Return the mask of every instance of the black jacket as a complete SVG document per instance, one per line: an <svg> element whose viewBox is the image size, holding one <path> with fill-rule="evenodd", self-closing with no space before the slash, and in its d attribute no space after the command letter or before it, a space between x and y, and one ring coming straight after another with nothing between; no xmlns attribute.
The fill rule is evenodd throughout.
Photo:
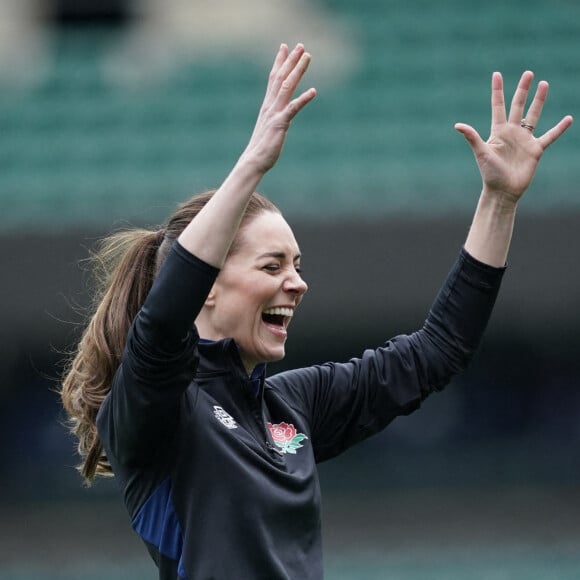
<svg viewBox="0 0 580 580"><path fill-rule="evenodd" d="M384 428L394 417L416 410L427 395L444 387L453 375L464 368L477 347L495 301L503 270L483 265L462 251L437 297L422 330L394 338L381 347L342 364L329 363L270 376L247 377L232 339L209 343L200 342L193 323L218 273L175 244L133 325L120 368L98 416L98 432L121 488L135 531L142 537L159 568L159 579L218 580L320 580L322 576L320 493L316 463L330 458Z"/></svg>

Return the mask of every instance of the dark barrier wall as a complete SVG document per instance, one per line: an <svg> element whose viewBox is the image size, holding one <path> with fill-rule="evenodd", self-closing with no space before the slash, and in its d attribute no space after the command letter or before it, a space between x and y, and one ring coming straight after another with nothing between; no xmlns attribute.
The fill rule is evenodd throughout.
<svg viewBox="0 0 580 580"><path fill-rule="evenodd" d="M299 359L332 356L344 344L363 344L365 340L380 340L396 332L410 330L422 322L430 303L465 239L470 220L462 216L457 218L368 220L309 223L299 219L290 220L303 253L305 273L310 289L291 330L290 355ZM0 247L0 259L3 266L3 283L0 289L0 315L3 322L0 331L5 347L0 355L3 360L11 361L19 350L43 351L51 345L61 347L73 339L89 296L90 278L84 263L96 241L105 234L105 230L73 234L37 234L33 232L3 237ZM552 350L554 345L576 347L568 338L578 334L580 327L580 273L577 263L577 252L580 245L580 213L552 214L541 217L522 212L517 220L508 269L490 327L489 335L510 336L537 344L539 348ZM475 192L471 195L475 206L477 196Z"/></svg>

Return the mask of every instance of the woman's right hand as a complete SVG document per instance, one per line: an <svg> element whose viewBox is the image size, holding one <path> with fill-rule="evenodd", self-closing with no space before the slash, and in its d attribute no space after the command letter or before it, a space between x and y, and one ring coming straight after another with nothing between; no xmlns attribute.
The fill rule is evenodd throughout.
<svg viewBox="0 0 580 580"><path fill-rule="evenodd" d="M258 172L264 174L273 167L280 156L291 121L316 95L316 90L312 87L293 99L294 92L305 73L311 60L311 55L306 52L303 45L298 43L290 53L287 44L282 44L278 52L269 76L265 97L260 110L253 133L241 159L254 165Z"/></svg>

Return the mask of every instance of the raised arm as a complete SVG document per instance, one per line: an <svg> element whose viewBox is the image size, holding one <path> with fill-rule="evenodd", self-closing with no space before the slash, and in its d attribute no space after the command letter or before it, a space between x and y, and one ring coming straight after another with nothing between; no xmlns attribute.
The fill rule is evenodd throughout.
<svg viewBox="0 0 580 580"><path fill-rule="evenodd" d="M533 132L539 120L547 95L549 86L546 81L540 81L528 112L524 114L527 99L534 75L530 70L522 74L512 100L509 115L506 116L502 75L498 71L492 74L491 99L492 116L490 137L484 142L474 127L458 122L454 128L465 136L474 154L482 177L483 187L470 230L465 243L465 250L478 260L492 266L501 267L505 265L510 244L517 205L532 180L538 164L546 148L559 138L572 124L573 118L569 115L539 137L534 137Z"/></svg>
<svg viewBox="0 0 580 580"><path fill-rule="evenodd" d="M225 181L200 213L178 238L180 243L185 249L210 265L221 268L238 229L244 211L251 195L266 172L274 166L281 152L291 121L300 110L315 97L316 91L312 87L293 99L294 92L307 69L311 58L309 53L305 52L303 44L298 44L290 53L286 44L282 44L275 59L269 78L265 97L261 107L253 133L246 148Z"/></svg>

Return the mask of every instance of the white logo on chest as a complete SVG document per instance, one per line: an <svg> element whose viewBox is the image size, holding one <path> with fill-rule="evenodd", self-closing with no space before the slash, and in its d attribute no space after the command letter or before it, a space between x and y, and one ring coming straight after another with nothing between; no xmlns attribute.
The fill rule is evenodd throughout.
<svg viewBox="0 0 580 580"><path fill-rule="evenodd" d="M236 429L237 425L235 421L232 416L227 413L221 406L213 406L214 412L214 416L228 429Z"/></svg>

